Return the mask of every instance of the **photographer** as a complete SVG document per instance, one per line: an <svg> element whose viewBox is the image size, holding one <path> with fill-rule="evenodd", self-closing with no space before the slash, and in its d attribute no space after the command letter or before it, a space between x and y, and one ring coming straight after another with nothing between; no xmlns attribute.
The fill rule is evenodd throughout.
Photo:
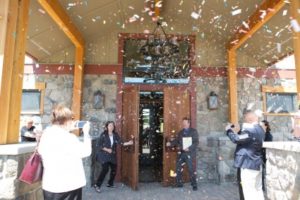
<svg viewBox="0 0 300 200"><path fill-rule="evenodd" d="M265 135L264 131L258 123L258 116L251 111L247 111L244 115L244 122L242 125L242 129L240 130L239 125L228 124L225 129L227 135L232 142L237 144L234 157L234 167L240 169L241 182L242 186L243 195L245 200L263 200L264 198L262 187L262 169L261 169L263 161L262 158L262 145ZM236 134L239 132L241 134Z"/></svg>

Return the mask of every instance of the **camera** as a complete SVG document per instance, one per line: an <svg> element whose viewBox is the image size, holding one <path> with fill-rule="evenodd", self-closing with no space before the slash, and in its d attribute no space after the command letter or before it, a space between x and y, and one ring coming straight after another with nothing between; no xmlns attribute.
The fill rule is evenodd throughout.
<svg viewBox="0 0 300 200"><path fill-rule="evenodd" d="M88 122L86 121L76 121L75 124L75 128L83 128L83 126Z"/></svg>

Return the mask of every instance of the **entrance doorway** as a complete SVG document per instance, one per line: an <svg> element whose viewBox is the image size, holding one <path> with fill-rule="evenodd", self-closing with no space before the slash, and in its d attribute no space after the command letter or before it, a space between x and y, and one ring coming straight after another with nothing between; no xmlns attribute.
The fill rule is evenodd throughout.
<svg viewBox="0 0 300 200"><path fill-rule="evenodd" d="M163 92L146 92L140 92L140 104L139 115L140 115L139 130L139 182L162 182L163 162L163 105Z"/></svg>
<svg viewBox="0 0 300 200"><path fill-rule="evenodd" d="M132 189L137 190L139 181L149 182L152 181L161 181L164 186L168 186L174 184L175 179L173 175L176 169L176 159L177 151L172 148L166 148L165 142L176 136L177 132L181 129L182 117L191 116L191 98L189 90L185 87L165 86L160 91L154 90L140 90L140 86L134 85L122 89L122 115L121 126L122 140L127 141L133 139L134 144L130 146L121 148L121 168L120 170L122 182L131 187ZM141 179L148 177L150 179L143 180Z"/></svg>

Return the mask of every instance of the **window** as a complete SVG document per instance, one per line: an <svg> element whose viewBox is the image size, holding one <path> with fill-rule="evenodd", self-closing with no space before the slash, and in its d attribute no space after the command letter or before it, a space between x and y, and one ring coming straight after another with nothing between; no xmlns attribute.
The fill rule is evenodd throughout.
<svg viewBox="0 0 300 200"><path fill-rule="evenodd" d="M297 97L296 88L294 87L284 87L280 86L272 87L268 86L264 86L262 87L264 106L264 113L268 115L289 115L297 111Z"/></svg>
<svg viewBox="0 0 300 200"><path fill-rule="evenodd" d="M41 114L43 113L44 97L45 83L36 83L34 88L29 88L23 89L22 94L22 102L21 107L22 105L21 113L24 114Z"/></svg>

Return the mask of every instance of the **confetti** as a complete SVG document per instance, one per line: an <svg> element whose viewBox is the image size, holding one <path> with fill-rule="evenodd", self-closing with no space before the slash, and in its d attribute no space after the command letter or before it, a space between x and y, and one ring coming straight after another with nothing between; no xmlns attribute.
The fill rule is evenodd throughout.
<svg viewBox="0 0 300 200"><path fill-rule="evenodd" d="M245 28L249 29L249 27L248 22L247 24L244 20L242 23Z"/></svg>
<svg viewBox="0 0 300 200"><path fill-rule="evenodd" d="M281 53L281 44L279 43L277 43L277 52L280 53Z"/></svg>
<svg viewBox="0 0 300 200"><path fill-rule="evenodd" d="M236 9L238 10L235 10L231 12L233 16L240 14L242 10L240 9Z"/></svg>
<svg viewBox="0 0 300 200"><path fill-rule="evenodd" d="M68 3L68 6L71 7L76 6L76 3Z"/></svg>
<svg viewBox="0 0 300 200"><path fill-rule="evenodd" d="M157 3L156 1L155 7L160 8L162 7L162 1L158 1Z"/></svg>
<svg viewBox="0 0 300 200"><path fill-rule="evenodd" d="M43 14L47 13L42 9L38 9L39 12Z"/></svg>
<svg viewBox="0 0 300 200"><path fill-rule="evenodd" d="M300 27L298 21L296 19L292 19L291 21L291 25L294 31L296 32L300 32Z"/></svg>
<svg viewBox="0 0 300 200"><path fill-rule="evenodd" d="M283 10L283 14L281 15L286 16L287 14L287 10Z"/></svg>
<svg viewBox="0 0 300 200"><path fill-rule="evenodd" d="M139 15L135 14L129 19L129 21L130 23L136 21L140 18Z"/></svg>
<svg viewBox="0 0 300 200"><path fill-rule="evenodd" d="M198 13L194 12L192 12L191 15L192 18L197 19L198 19L200 15Z"/></svg>
<svg viewBox="0 0 300 200"><path fill-rule="evenodd" d="M266 15L267 14L265 10L261 10L258 12L261 12L260 18L263 19L264 19L264 18Z"/></svg>
<svg viewBox="0 0 300 200"><path fill-rule="evenodd" d="M255 71L256 73L256 68L251 67L250 66L249 71L254 73Z"/></svg>

